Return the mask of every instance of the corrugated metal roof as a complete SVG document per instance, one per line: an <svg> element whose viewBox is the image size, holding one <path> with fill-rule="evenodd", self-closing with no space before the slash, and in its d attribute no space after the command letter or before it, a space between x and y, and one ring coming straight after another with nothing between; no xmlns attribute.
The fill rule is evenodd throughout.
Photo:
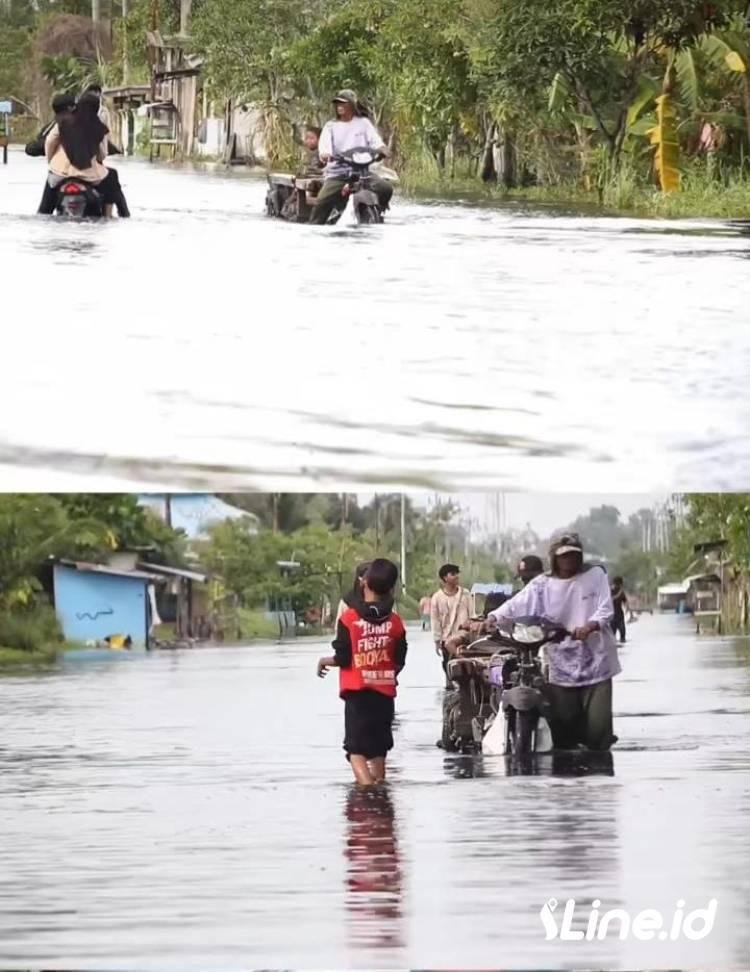
<svg viewBox="0 0 750 972"><path fill-rule="evenodd" d="M82 572L88 572L148 581L152 581L155 579L153 574L148 573L136 570L127 570L114 568L109 565L63 559L61 559L56 562L61 565L75 569Z"/></svg>
<svg viewBox="0 0 750 972"><path fill-rule="evenodd" d="M151 571L168 576L175 576L193 580L200 583L205 583L209 575L186 569L171 567L143 562L139 562L139 566L144 570Z"/></svg>
<svg viewBox="0 0 750 972"><path fill-rule="evenodd" d="M659 587L657 591L658 595L666 595L687 594L690 584L684 581L681 583L673 583L665 585Z"/></svg>
<svg viewBox="0 0 750 972"><path fill-rule="evenodd" d="M710 572L712 573L707 573L692 575L686 578L683 583L689 586L692 583L703 580L704 581L710 581L714 583L722 583L720 578L717 574Z"/></svg>

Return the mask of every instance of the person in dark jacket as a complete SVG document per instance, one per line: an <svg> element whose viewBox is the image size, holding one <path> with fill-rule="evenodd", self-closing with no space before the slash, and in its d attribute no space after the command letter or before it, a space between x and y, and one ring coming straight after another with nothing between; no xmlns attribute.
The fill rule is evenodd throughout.
<svg viewBox="0 0 750 972"><path fill-rule="evenodd" d="M25 147L25 153L32 157L45 157L45 139L54 126L60 122L64 116L75 111L76 100L74 96L69 94L58 94L53 97L51 106L54 117L52 121L48 122Z"/></svg>
<svg viewBox="0 0 750 972"><path fill-rule="evenodd" d="M94 92L86 92L78 100L75 111L63 116L59 124L54 125L45 141L45 151L48 161L48 183L55 189L67 179L74 178L96 187L104 202L105 215L111 215L112 205L116 205L120 218L129 217L130 213L115 169L104 166L103 161L108 152L108 129L98 117L100 102ZM55 212L53 208L46 213Z"/></svg>
<svg viewBox="0 0 750 972"><path fill-rule="evenodd" d="M611 591L614 613L611 624L613 633L619 638L620 643L625 643L626 639L626 632L625 611L628 606L628 601L626 593L624 589L624 582L622 577L615 577L612 584Z"/></svg>
<svg viewBox="0 0 750 972"><path fill-rule="evenodd" d="M336 637L333 643L334 655L320 658L317 665L317 676L324 677L332 666L340 668L339 694L345 705L345 729L344 748L357 784L371 786L384 780L386 775L386 756L393 746L392 727L398 676L405 664L407 648L405 629L400 617L393 610L398 568L390 560L376 559L371 563L364 577L362 599L346 610L338 623Z"/></svg>
<svg viewBox="0 0 750 972"><path fill-rule="evenodd" d="M76 100L74 96L69 94L58 94L53 97L51 105L54 117L50 122L41 129L34 139L25 145L25 153L32 157L45 157L45 142L48 135L55 126L60 124L63 118L73 113L76 105ZM56 190L51 187L45 177L45 183L43 193L38 210L39 214L50 214L54 212L56 197Z"/></svg>

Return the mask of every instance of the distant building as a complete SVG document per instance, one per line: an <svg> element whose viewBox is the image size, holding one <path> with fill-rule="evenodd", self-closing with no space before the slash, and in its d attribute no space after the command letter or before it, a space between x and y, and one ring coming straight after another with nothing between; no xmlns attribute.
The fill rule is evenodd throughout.
<svg viewBox="0 0 750 972"><path fill-rule="evenodd" d="M173 625L175 636L180 639L203 638L209 608L207 587L208 576L198 571L149 563L140 560L137 552L123 551L112 555L108 564L61 560L53 566L53 601L65 638L70 641L88 644L109 642L112 647L151 648L156 628L165 623Z"/></svg>
<svg viewBox="0 0 750 972"><path fill-rule="evenodd" d="M678 583L671 583L660 586L657 591L657 603L660 611L675 611L684 610L686 606L686 599L690 585L688 580Z"/></svg>
<svg viewBox="0 0 750 972"><path fill-rule="evenodd" d="M198 540L207 538L211 528L228 520L236 520L245 519L256 532L259 526L259 519L255 514L242 510L227 503L212 494L184 493L186 494L143 494L138 497L139 503L155 512L163 521L168 523L175 529L182 530L190 540Z"/></svg>
<svg viewBox="0 0 750 972"><path fill-rule="evenodd" d="M53 572L55 609L65 637L69 641L86 644L103 642L107 639L129 639L132 648L148 649L155 613L155 578L148 573L105 565L64 560L55 564Z"/></svg>

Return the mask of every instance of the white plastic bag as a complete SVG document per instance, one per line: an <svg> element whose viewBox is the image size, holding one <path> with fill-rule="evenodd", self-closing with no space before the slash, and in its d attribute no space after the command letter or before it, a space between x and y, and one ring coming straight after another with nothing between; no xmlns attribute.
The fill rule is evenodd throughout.
<svg viewBox="0 0 750 972"><path fill-rule="evenodd" d="M505 719L504 715L501 711L496 717L489 729L483 738L482 745L482 755L499 756L505 755Z"/></svg>

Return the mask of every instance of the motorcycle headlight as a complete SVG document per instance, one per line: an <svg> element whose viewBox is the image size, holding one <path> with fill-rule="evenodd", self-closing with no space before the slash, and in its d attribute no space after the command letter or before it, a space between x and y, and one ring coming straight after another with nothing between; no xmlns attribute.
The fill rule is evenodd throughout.
<svg viewBox="0 0 750 972"><path fill-rule="evenodd" d="M352 160L357 164L368 164L371 160L371 156L369 153L361 152L356 152L352 154Z"/></svg>
<svg viewBox="0 0 750 972"><path fill-rule="evenodd" d="M528 644L538 643L544 639L544 631L540 626L532 625L515 624L513 628L513 639L521 643Z"/></svg>

